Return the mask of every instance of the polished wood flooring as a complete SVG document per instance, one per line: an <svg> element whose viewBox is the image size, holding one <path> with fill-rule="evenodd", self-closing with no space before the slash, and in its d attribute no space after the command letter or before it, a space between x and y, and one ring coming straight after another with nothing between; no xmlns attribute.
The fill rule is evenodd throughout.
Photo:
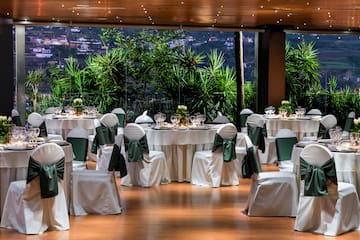
<svg viewBox="0 0 360 240"><path fill-rule="evenodd" d="M309 239L335 239L332 237L327 237L310 233L298 232L293 230L295 218L283 217L249 217L241 213L246 204L250 181L246 179L240 179L240 185L236 186L216 188L206 188L192 185L188 183L174 183L157 187L148 188L132 187L119 187L120 195L123 211L121 215L109 215L105 216L93 215L78 217L70 217L71 230L67 231L48 231L41 235L23 235L10 230L0 228L0 239L20 239L35 240L39 239L62 240L68 239L77 240L103 239L108 240L114 239L135 240L153 240L166 239L177 240L240 239L275 239L279 240L298 239L304 240ZM336 239L360 240L360 230L350 232L337 237ZM265 170L272 169L266 166Z"/></svg>

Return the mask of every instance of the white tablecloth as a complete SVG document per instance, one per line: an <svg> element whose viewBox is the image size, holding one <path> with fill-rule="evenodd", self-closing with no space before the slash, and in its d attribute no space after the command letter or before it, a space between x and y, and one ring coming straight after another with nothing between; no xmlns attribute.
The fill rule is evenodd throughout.
<svg viewBox="0 0 360 240"><path fill-rule="evenodd" d="M74 128L79 127L89 130L89 134L94 134L95 127L94 122L95 118L77 117L64 117L56 118L49 116L47 116L46 118L45 116L46 126L49 133L55 132L61 134L64 140L65 138L66 140L67 135L70 130Z"/></svg>
<svg viewBox="0 0 360 240"><path fill-rule="evenodd" d="M9 186L12 181L21 180L25 180L27 176L27 168L30 155L33 150L16 150L12 151L8 150L0 150L0 178L1 182L0 187L0 219L1 217L2 211L6 196L7 191ZM69 205L70 177L71 176L73 155L72 146L70 145L62 146L65 153L65 163L64 186L65 194L67 199L68 207Z"/></svg>
<svg viewBox="0 0 360 240"><path fill-rule="evenodd" d="M183 182L184 181L191 182L191 177L192 161L195 151L211 149L217 129L221 125L214 125L205 130L206 129L196 130L192 129L178 130L174 129L162 130L158 130L150 128L145 129L150 150L160 150L165 153L169 168L171 177L173 181Z"/></svg>
<svg viewBox="0 0 360 240"><path fill-rule="evenodd" d="M334 156L335 163L337 176L338 181L342 182L351 183L355 185L357 192L360 198L360 153L356 152L333 152ZM294 163L294 170L297 175L299 184L300 182L300 162L299 157L301 152L303 148L301 147L294 146L292 153L292 160Z"/></svg>
<svg viewBox="0 0 360 240"><path fill-rule="evenodd" d="M270 137L275 137L277 133L280 129L289 129L296 133L297 137L299 141L305 136L317 136L318 134L319 128L319 124L320 124L319 120L307 119L302 119L282 118L274 118L270 119L267 119L266 122L267 135Z"/></svg>

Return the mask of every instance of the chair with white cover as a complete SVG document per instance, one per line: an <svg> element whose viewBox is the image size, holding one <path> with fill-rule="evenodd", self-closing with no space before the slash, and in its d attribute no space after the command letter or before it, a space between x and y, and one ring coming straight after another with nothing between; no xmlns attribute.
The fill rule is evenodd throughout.
<svg viewBox="0 0 360 240"><path fill-rule="evenodd" d="M154 121L151 117L147 115L148 111L145 111L135 119L135 123L140 124L153 124L154 122Z"/></svg>
<svg viewBox="0 0 360 240"><path fill-rule="evenodd" d="M247 119L247 131L248 135L258 150L257 152L259 160L263 164L267 164L276 162L276 158L277 158L276 154L275 137L268 137L266 127L266 121L265 117L261 114L251 114Z"/></svg>
<svg viewBox="0 0 360 240"><path fill-rule="evenodd" d="M324 146L317 144L310 144L305 147L300 154L300 172L301 176L300 191L300 196L294 230L301 231L312 232L331 236L335 236L358 228L359 224L359 201L357 192L353 184L341 182L337 182L336 168L332 153Z"/></svg>
<svg viewBox="0 0 360 240"><path fill-rule="evenodd" d="M214 124L225 124L230 122L228 118L225 116L219 111L217 113L217 117L211 122Z"/></svg>
<svg viewBox="0 0 360 240"><path fill-rule="evenodd" d="M29 114L27 119L28 125L29 123L31 127L35 127L40 129L40 132L39 137L45 137L49 139L50 140L63 140L63 138L61 134L49 134L47 128L45 120L40 114L36 112L33 112Z"/></svg>
<svg viewBox="0 0 360 240"><path fill-rule="evenodd" d="M246 124L248 116L249 116L254 113L251 109L247 108L245 108L240 111L240 122L241 132L243 132L247 133L247 126Z"/></svg>
<svg viewBox="0 0 360 240"><path fill-rule="evenodd" d="M17 126L22 126L20 115L18 111L19 110L13 109L11 113L12 123L16 125Z"/></svg>
<svg viewBox="0 0 360 240"><path fill-rule="evenodd" d="M318 138L327 139L331 138L330 137L329 132L330 129L335 128L337 124L337 120L336 116L331 114L327 114L320 119L320 123L319 127Z"/></svg>
<svg viewBox="0 0 360 240"><path fill-rule="evenodd" d="M218 187L226 185L238 185L239 183L238 174L235 163L236 157L235 148L237 136L237 130L234 124L228 122L219 128L216 133L212 150L200 151L196 151L194 155L193 160L191 179L191 184L207 187Z"/></svg>
<svg viewBox="0 0 360 240"><path fill-rule="evenodd" d="M322 114L322 112L318 109L311 109L305 114L308 116L321 116Z"/></svg>
<svg viewBox="0 0 360 240"><path fill-rule="evenodd" d="M93 140L91 148L92 153L97 154L96 169L102 171L107 171L114 144L117 142L121 141L122 135L117 136L118 123L118 119L116 115L112 113L106 113L101 117L99 123L101 124L96 126L96 134Z"/></svg>
<svg viewBox="0 0 360 240"><path fill-rule="evenodd" d="M74 171L79 170L83 170L87 168L86 164L88 148L88 144L89 140L88 132L86 129L79 127L78 127L71 129L67 136L66 141L72 144L73 154L74 152L74 158L72 162L72 170Z"/></svg>
<svg viewBox="0 0 360 240"><path fill-rule="evenodd" d="M125 122L126 118L125 120L126 115L124 110L121 108L117 108L113 109L111 113L115 114L117 116L118 120L118 134L123 134L123 130L125 125Z"/></svg>
<svg viewBox="0 0 360 240"><path fill-rule="evenodd" d="M70 214L77 216L92 214L108 215L111 214L120 214L122 211L119 194L116 182L116 176L115 171L120 171L120 176L122 177L126 176L127 172L125 160L120 152L120 148L116 143L113 147L107 171L88 170L72 171L72 182L70 206Z"/></svg>
<svg viewBox="0 0 360 240"><path fill-rule="evenodd" d="M164 152L149 150L145 130L138 124L134 123L130 123L124 128L125 156L128 173L128 175L121 179L121 184L125 186L139 186L146 187L157 186L161 184L167 184L171 182L170 174Z"/></svg>
<svg viewBox="0 0 360 240"><path fill-rule="evenodd" d="M4 206L4 209L1 220L1 227L9 228L25 234L40 234L48 230L69 230L69 221L67 204L62 180L64 175L65 154L62 148L58 145L54 143L46 143L36 148L30 155L28 169L27 180L17 181L12 182L9 186Z"/></svg>
<svg viewBox="0 0 360 240"><path fill-rule="evenodd" d="M280 171L288 171L293 172L293 169L294 165L292 159L291 161L291 156L293 148L294 145L298 142L297 137L295 133L289 129L280 129L276 135L275 144L276 144L277 160L278 166Z"/></svg>
<svg viewBox="0 0 360 240"><path fill-rule="evenodd" d="M261 172L260 165L256 155L254 146L248 136L245 136L248 150L247 151L247 155L243 158L242 167L242 178L251 178L251 188L248 200L248 205L245 210L248 216L295 216L296 214L298 199L298 190L296 176L294 172L281 171Z"/></svg>
<svg viewBox="0 0 360 240"><path fill-rule="evenodd" d="M343 132L342 136L345 137L349 137L349 134L354 125L354 120L356 116L355 112L350 112L347 117L344 124Z"/></svg>

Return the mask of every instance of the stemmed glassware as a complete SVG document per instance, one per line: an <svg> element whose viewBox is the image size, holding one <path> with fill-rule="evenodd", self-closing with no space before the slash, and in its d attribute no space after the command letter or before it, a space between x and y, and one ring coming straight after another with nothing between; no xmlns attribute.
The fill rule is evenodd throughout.
<svg viewBox="0 0 360 240"><path fill-rule="evenodd" d="M172 115L170 118L170 120L173 125L173 126L177 127L179 123L179 119L177 115Z"/></svg>
<svg viewBox="0 0 360 240"><path fill-rule="evenodd" d="M199 114L198 116L197 114L197 119L200 123L200 127L204 127L204 123L206 119L206 118L205 114Z"/></svg>

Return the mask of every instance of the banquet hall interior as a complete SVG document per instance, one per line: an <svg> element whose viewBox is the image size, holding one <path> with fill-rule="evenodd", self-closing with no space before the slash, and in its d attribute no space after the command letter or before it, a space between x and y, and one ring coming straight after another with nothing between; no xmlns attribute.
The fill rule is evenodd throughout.
<svg viewBox="0 0 360 240"><path fill-rule="evenodd" d="M24 39L14 39L14 36L23 36L24 26L82 26L120 28L192 29L201 30L228 31L238 34L243 31L252 31L256 33L257 62L257 89L256 110L264 109L266 106L275 105L285 98L285 32L360 34L360 1L345 1L308 0L288 1L272 0L246 1L230 0L185 0L181 1L147 0L101 0L91 1L75 0L63 1L41 0L0 1L0 47L2 54L0 58L0 71L2 86L0 90L0 115L10 115L15 101L23 121L25 116L25 94L24 51L21 47L23 43L13 43ZM161 150L173 156L168 162L184 165L169 166L169 178L154 186L127 186L127 181L135 181L118 177L118 172L112 173L115 180L111 185L116 187L121 213L111 214L93 214L83 215L69 214L69 229L62 231L46 231L40 234L27 235L7 228L0 227L0 239L68 239L72 240L93 239L265 239L327 239L332 238L322 234L294 230L296 216L249 216L248 212L251 190L254 186L254 178L239 178L236 184L217 187L208 187L192 184L192 166L188 159L188 149L162 142ZM360 227L335 236L336 239L360 239ZM262 172L279 172L279 166L273 162L271 164L261 163ZM159 140L160 130L146 129L150 144ZM86 169L97 171L99 161L86 161ZM237 109L236 127L240 126L241 101L239 97ZM204 135L212 143L217 130L213 128L210 134L208 130ZM66 159L68 154L65 149L65 172L67 167L74 168ZM70 186L72 182L69 171L64 180ZM69 129L64 129L58 133L65 139ZM88 189L78 189L90 193L92 187L88 185ZM74 189L65 189L65 195L69 194ZM1 205L5 202L5 197L0 195ZM196 151L196 147L191 150L191 159ZM97 196L98 204L105 200ZM202 139L201 145L210 144ZM236 53L240 52L240 47L236 46ZM90 176L88 182L97 178ZM190 140L197 139L195 134ZM160 150L153 147L151 151ZM199 130L198 139L202 136ZM315 126L317 132L320 125ZM282 202L288 199L284 196ZM242 95L239 89L237 94ZM0 182L3 187L5 182ZM298 134L304 134L299 130ZM354 210L360 212L359 208Z"/></svg>

